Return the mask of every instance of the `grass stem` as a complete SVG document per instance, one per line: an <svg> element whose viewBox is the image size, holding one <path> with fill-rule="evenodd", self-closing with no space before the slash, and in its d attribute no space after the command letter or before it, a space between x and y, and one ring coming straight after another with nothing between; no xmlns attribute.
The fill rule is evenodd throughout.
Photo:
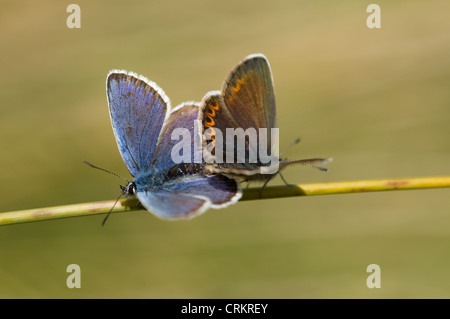
<svg viewBox="0 0 450 319"><path fill-rule="evenodd" d="M371 180L339 182L306 184L294 185L273 186L264 188L261 192L261 188L255 188L245 189L241 201L246 200L254 200L280 198L298 196L328 195L333 194L348 194L370 192L404 190L443 188L450 187L450 176L446 177L429 177L397 179ZM21 223L81 216L104 214L109 212L115 201L110 201L96 202L32 209L0 213L0 226ZM118 201L111 213L115 213L141 209L136 198L126 198Z"/></svg>

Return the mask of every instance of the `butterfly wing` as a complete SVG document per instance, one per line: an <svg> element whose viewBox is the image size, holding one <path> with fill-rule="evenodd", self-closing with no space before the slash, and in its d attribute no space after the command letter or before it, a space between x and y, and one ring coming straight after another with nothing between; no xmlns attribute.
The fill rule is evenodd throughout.
<svg viewBox="0 0 450 319"><path fill-rule="evenodd" d="M260 127L269 129L276 127L276 110L275 99L272 76L269 64L264 55L260 54L255 54L249 56L239 63L229 74L223 85L222 92L214 91L208 93L203 99L201 109L201 117L204 128L220 129L224 135L226 128L242 128L246 130L249 128L254 128L258 131Z"/></svg>
<svg viewBox="0 0 450 319"><path fill-rule="evenodd" d="M158 217L164 219L186 219L194 217L206 211L209 207L216 208L222 208L238 201L242 194L236 181L220 175L210 176L205 176L198 174L193 175L180 176L166 183L158 189L141 190L137 192L137 196L144 207Z"/></svg>
<svg viewBox="0 0 450 319"><path fill-rule="evenodd" d="M178 193L172 190L162 189L157 190L145 191L138 191L137 196L143 206L159 218L169 220L182 219L186 219L194 217L206 211L210 206L210 201L204 198L195 197Z"/></svg>
<svg viewBox="0 0 450 319"><path fill-rule="evenodd" d="M227 168L227 172L237 168L236 175L251 175L258 174L261 164L258 157L257 163L250 162L248 157L252 152L258 154L260 128L267 128L266 150L271 151L272 139L271 130L276 124L276 108L272 77L269 64L265 56L261 54L255 54L247 57L238 64L229 74L223 85L222 92L213 91L208 93L203 99L201 109L201 115L203 131L210 129L210 136L214 136L218 131L222 132L223 140L223 150L222 154L226 154L226 143L230 144L225 133L227 128L241 128L246 131L250 128L254 129L257 136L257 143L250 143L246 139L245 152L245 162L237 161L237 148L234 144L234 162L214 165L214 169L219 173L221 168ZM216 153L216 141L213 137L209 147L212 155ZM204 134L208 137L208 131ZM206 162L210 162L207 157Z"/></svg>
<svg viewBox="0 0 450 319"><path fill-rule="evenodd" d="M261 54L254 54L247 57L239 63L229 74L223 85L222 92L223 98L229 112L238 123L238 127L242 127L245 130L251 127L256 129L259 138L259 129L264 128L268 129L266 138L267 144L267 150L271 150L271 128L276 128L276 109L275 98L272 75L269 63L266 57Z"/></svg>
<svg viewBox="0 0 450 319"><path fill-rule="evenodd" d="M239 126L245 129L252 127L257 129L262 128L272 128L276 127L276 108L274 90L271 70L267 58L261 54L254 54L247 57L239 63L229 74L223 85L222 92L225 103L230 113L237 122Z"/></svg>
<svg viewBox="0 0 450 319"><path fill-rule="evenodd" d="M241 197L242 193L237 182L233 179L228 178L222 175L205 176L203 175L194 175L187 178L183 178L172 185L170 189L180 194L203 198L207 198L211 203L211 208L223 208L238 201Z"/></svg>
<svg viewBox="0 0 450 319"><path fill-rule="evenodd" d="M254 128L258 131L260 127L269 129L276 127L276 106L271 69L265 56L261 54L255 54L247 57L238 64L228 75L223 85L222 92L214 91L208 93L203 99L201 109L202 122L205 128L219 128L224 134L226 128L242 128L246 130L249 128Z"/></svg>
<svg viewBox="0 0 450 319"><path fill-rule="evenodd" d="M199 111L199 105L193 102L186 102L173 109L164 125L156 147L153 165L159 170L167 170L180 163L174 161L172 154L172 149L176 143L182 143L189 149L183 148L183 151L190 152L189 159L186 163L201 163L202 155L200 130L202 126L197 122ZM172 134L177 129L184 129L188 136L184 136L179 140L180 137L177 133L172 140Z"/></svg>
<svg viewBox="0 0 450 319"><path fill-rule="evenodd" d="M224 102L222 95L219 91L211 91L206 94L202 101L201 106L200 118L202 122L202 132L209 141L205 140L202 147L206 147L208 143L208 151L214 156L220 156L220 154L216 153L216 143L222 142L222 148L223 162L226 158L226 129L230 128L234 129L240 126L230 113ZM211 159L208 153L204 153L206 162L210 162ZM222 137L219 139L218 133ZM217 147L221 147L219 143ZM234 153L236 153L234 148Z"/></svg>
<svg viewBox="0 0 450 319"><path fill-rule="evenodd" d="M170 101L161 88L154 83L143 77L131 72L113 70L108 74L107 81L107 95L111 120L114 133L121 154L131 174L135 176L140 172L145 172L150 171L153 158L160 131L165 119L166 115L170 108Z"/></svg>

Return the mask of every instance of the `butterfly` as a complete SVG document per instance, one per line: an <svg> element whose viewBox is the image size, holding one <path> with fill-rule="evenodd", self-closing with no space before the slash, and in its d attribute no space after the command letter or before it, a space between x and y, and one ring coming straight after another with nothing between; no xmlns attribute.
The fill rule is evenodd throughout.
<svg viewBox="0 0 450 319"><path fill-rule="evenodd" d="M121 189L127 195L136 195L142 205L156 216L163 219L178 219L191 218L200 214L210 208L222 208L238 201L242 194L238 184L235 180L220 174L204 175L203 164L194 162L196 147L191 148L190 161L178 163L173 160L172 148L178 141L172 139L172 134L176 128L186 129L190 134L194 144L194 138L200 134L200 129L193 125L199 116L199 104L194 102L185 102L171 110L170 100L161 88L155 83L142 76L122 70L112 70L107 77L107 96L112 127L120 153L128 169L134 180Z"/></svg>
<svg viewBox="0 0 450 319"><path fill-rule="evenodd" d="M327 172L327 169L311 165L316 162L324 164L332 160L328 158L316 158L297 160L280 160L277 153L278 147L278 136L271 133L271 129L276 127L276 107L274 89L271 69L267 58L262 54L251 54L241 61L231 70L224 82L221 91L211 91L206 94L201 102L200 118L202 122L202 132L209 143L204 141L203 145L211 155L206 157L205 171L209 173L219 173L246 181L265 181L264 185L285 167L295 164L304 164ZM245 137L245 153L239 162L236 154L238 150L234 141L225 138L226 129L234 129L241 128L245 131L250 128L254 128L258 138L252 140L258 143L251 143L251 137ZM272 159L276 159L278 166L275 170L267 170L272 163L263 161L259 152L261 147L272 151ZM234 161L217 162L215 157L219 153L228 155L234 152ZM220 144L216 146L218 130L221 134L222 150ZM252 163L249 159L252 153L258 155ZM234 147L226 149L232 142Z"/></svg>

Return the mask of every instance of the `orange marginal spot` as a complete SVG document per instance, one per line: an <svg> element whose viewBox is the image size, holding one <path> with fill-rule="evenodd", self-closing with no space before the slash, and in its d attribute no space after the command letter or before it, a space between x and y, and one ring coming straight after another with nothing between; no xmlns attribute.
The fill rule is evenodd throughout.
<svg viewBox="0 0 450 319"><path fill-rule="evenodd" d="M220 108L219 104L215 101L212 101L211 106L210 104L210 108L216 111L218 111Z"/></svg>
<svg viewBox="0 0 450 319"><path fill-rule="evenodd" d="M236 86L235 86L232 88L235 93L239 92L241 90L241 86L245 84L245 81L242 79L237 79L237 83Z"/></svg>
<svg viewBox="0 0 450 319"><path fill-rule="evenodd" d="M211 138L213 147L215 146L215 137L216 133L213 127L216 124L214 119L216 115L216 110L217 112L220 108L219 103L216 101L211 99L209 102L209 108L210 112L205 112L205 117L207 117L203 120L203 124L207 129L209 128L211 133L207 133L208 137Z"/></svg>
<svg viewBox="0 0 450 319"><path fill-rule="evenodd" d="M207 115L213 118L216 116L215 111L212 107L211 109L211 112L206 113Z"/></svg>
<svg viewBox="0 0 450 319"><path fill-rule="evenodd" d="M205 126L208 128L213 127L211 126L215 125L215 121L209 116L207 115L208 120L209 118L209 122L205 120L203 121Z"/></svg>
<svg viewBox="0 0 450 319"><path fill-rule="evenodd" d="M215 122L213 118L209 116L208 117L210 121L208 124L210 128L211 127L215 125Z"/></svg>
<svg viewBox="0 0 450 319"><path fill-rule="evenodd" d="M209 138L214 142L215 142L215 135L216 135L215 131L213 127L215 124L214 120L208 116L208 117L210 121L211 122L203 121L204 126L208 129L210 129L210 131L209 132L205 132L205 135Z"/></svg>
<svg viewBox="0 0 450 319"><path fill-rule="evenodd" d="M216 115L216 112L214 111L218 111L220 108L219 104L215 101L211 100L209 106L209 111L211 112L205 112L206 117L209 119L209 122L204 121L204 125L208 127L209 128L215 125L215 123L214 119Z"/></svg>

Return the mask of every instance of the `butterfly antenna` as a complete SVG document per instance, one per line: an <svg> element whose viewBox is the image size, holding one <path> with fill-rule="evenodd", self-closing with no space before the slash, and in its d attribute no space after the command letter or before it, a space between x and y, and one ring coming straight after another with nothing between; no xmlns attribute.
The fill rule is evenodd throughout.
<svg viewBox="0 0 450 319"><path fill-rule="evenodd" d="M290 164L300 164L317 169L325 172L329 172L329 170L323 167L321 167L311 164L314 163L319 163L323 165L327 164L333 160L332 158L310 158L312 159L294 160L290 160L283 161L279 164L283 166L283 167Z"/></svg>
<svg viewBox="0 0 450 319"><path fill-rule="evenodd" d="M101 223L102 227L103 227L110 214L116 205L120 198L121 198L122 194L120 194L118 198L116 200L114 204L107 214L103 221L102 220L102 225Z"/></svg>
<svg viewBox="0 0 450 319"><path fill-rule="evenodd" d="M117 174L102 168L96 166L86 161L84 161L82 162L89 166L96 169L103 171L118 177L124 180L128 183L130 182L125 178Z"/></svg>
<svg viewBox="0 0 450 319"><path fill-rule="evenodd" d="M306 163L300 163L309 167L310 167L320 170L320 171L329 172L329 169L313 165L309 163L305 162Z"/></svg>
<svg viewBox="0 0 450 319"><path fill-rule="evenodd" d="M292 142L285 148L284 149L279 155L281 157L288 149L297 144L300 143L301 139L299 138L297 138Z"/></svg>

